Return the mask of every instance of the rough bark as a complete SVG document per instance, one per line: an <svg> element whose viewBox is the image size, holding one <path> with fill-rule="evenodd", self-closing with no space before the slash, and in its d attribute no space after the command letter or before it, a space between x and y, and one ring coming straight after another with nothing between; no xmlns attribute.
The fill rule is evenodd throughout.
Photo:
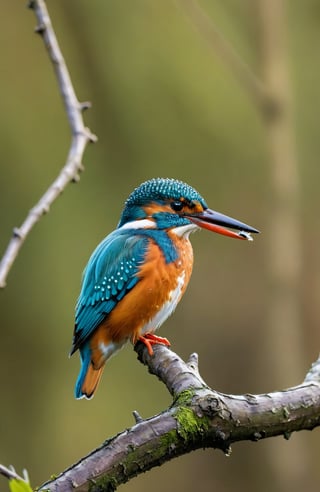
<svg viewBox="0 0 320 492"><path fill-rule="evenodd" d="M135 412L136 425L107 440L98 448L62 473L56 478L42 485L39 490L55 492L87 491L96 492L115 490L117 486L137 475L174 458L200 448L218 448L228 455L231 451L231 445L236 442L245 440L256 441L266 438L281 435L288 440L292 432L302 430L311 430L320 424L320 359L312 366L303 383L295 387L275 392L257 395L228 395L217 392L209 388L198 373L197 354L192 354L187 364L176 354L164 346L158 344L154 349L154 356L150 357L145 346L139 343L135 348L142 363L148 366L150 373L154 374L165 384L173 397L173 401L170 407L154 417L144 420Z"/></svg>

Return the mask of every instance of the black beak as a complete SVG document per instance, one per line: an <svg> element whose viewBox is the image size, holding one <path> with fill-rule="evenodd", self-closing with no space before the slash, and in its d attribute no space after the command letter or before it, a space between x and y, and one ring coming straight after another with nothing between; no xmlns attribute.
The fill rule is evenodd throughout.
<svg viewBox="0 0 320 492"><path fill-rule="evenodd" d="M248 240L254 240L249 233L259 233L260 231L244 223L225 215L210 209L206 209L201 212L187 215L190 221L201 227L220 234L239 239ZM231 231L227 228L235 229L240 232Z"/></svg>

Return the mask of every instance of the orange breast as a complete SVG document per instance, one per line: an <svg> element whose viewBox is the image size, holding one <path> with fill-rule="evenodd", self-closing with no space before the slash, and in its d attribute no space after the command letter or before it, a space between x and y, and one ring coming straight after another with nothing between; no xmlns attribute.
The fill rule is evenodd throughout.
<svg viewBox="0 0 320 492"><path fill-rule="evenodd" d="M118 304L97 329L92 338L92 345L102 342L107 343L114 342L118 343L128 339L134 343L143 331L153 331L161 325L174 309L185 291L191 275L193 263L193 253L190 241L184 237L179 237L172 233L172 237L179 253L179 258L174 262L167 264L162 251L156 243L150 240L144 263L137 274L140 280L134 287ZM153 319L155 324L153 327Z"/></svg>

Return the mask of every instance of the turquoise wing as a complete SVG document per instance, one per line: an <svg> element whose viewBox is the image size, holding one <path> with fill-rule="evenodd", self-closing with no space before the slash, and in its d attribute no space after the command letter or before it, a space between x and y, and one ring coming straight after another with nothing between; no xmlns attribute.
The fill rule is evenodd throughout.
<svg viewBox="0 0 320 492"><path fill-rule="evenodd" d="M114 308L127 292L133 288L139 280L136 274L143 259L150 239L145 236L134 235L132 231L122 231L116 230L104 239L98 246L90 258L83 275L82 287L76 307L74 336L71 354L75 352Z"/></svg>

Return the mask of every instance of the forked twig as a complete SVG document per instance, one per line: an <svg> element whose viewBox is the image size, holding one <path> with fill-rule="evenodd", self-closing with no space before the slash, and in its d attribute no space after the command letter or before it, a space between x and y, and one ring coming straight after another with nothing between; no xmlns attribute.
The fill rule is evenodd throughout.
<svg viewBox="0 0 320 492"><path fill-rule="evenodd" d="M18 475L15 470L13 466L10 466L10 468L5 467L4 465L0 464L0 474L4 476L10 480L16 480L23 481L27 483L29 483L29 478L28 473L26 469L23 470L23 476Z"/></svg>
<svg viewBox="0 0 320 492"><path fill-rule="evenodd" d="M50 18L46 5L44 0L34 0L29 3L29 7L34 11L38 23L35 31L41 35L54 68L58 82L59 87L65 108L72 134L70 149L64 166L57 177L44 194L39 201L29 212L25 220L19 228L14 228L12 237L0 263L0 288L5 287L7 277L14 262L26 238L34 226L44 214L48 212L52 204L71 181L75 182L79 180L79 173L83 170L82 163L82 158L86 147L89 142L96 142L97 139L84 124L82 115L82 111L91 106L88 102L80 103L77 98L74 90L68 70L59 46Z"/></svg>

